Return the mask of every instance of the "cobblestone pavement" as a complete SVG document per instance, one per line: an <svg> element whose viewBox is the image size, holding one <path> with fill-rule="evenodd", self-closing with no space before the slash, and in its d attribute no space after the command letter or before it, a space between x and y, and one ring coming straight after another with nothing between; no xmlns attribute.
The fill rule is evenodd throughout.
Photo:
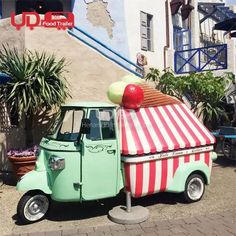
<svg viewBox="0 0 236 236"><path fill-rule="evenodd" d="M124 236L129 235L159 235L163 236L168 235L217 235L221 236L236 235L236 172L235 163L222 161L219 159L214 165L212 173L211 184L207 186L205 194L202 200L196 203L186 205L178 194L165 193L161 193L138 199L133 199L132 205L140 205L148 208L150 212L150 219L144 223L136 225L118 225L108 220L107 216L107 212L115 206L125 204L125 198L124 194L114 198L84 203L54 203L51 208L49 214L45 220L29 225L22 226L17 222L16 211L16 206L22 194L15 190L14 186L4 185L0 187L0 236L4 235L37 236L48 236L81 235L85 236L102 235L120 235Z"/></svg>
<svg viewBox="0 0 236 236"><path fill-rule="evenodd" d="M10 234L13 236L67 236L106 236L129 236L142 235L149 236L153 235L164 236L174 235L176 236L187 235L196 236L194 235L203 236L209 236L213 235L226 236L231 236L236 235L236 217L235 210L229 210L231 211L222 212L217 214L213 214L202 216L187 218L177 220L155 221L148 221L140 224L132 225L119 225L92 227L81 228L77 228L53 231L32 233L14 234Z"/></svg>

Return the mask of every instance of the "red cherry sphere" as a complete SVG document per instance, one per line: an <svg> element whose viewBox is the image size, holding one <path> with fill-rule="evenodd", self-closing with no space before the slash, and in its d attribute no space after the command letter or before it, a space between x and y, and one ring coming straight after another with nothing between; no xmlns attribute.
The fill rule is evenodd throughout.
<svg viewBox="0 0 236 236"><path fill-rule="evenodd" d="M133 84L130 84L125 87L125 88L122 100L122 104L125 108L130 109L136 109L140 107L144 99L144 93L141 87L137 85Z"/></svg>

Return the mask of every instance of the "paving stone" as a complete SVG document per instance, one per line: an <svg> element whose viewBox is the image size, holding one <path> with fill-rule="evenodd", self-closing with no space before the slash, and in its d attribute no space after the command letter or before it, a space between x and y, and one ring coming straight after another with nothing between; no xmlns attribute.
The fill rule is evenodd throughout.
<svg viewBox="0 0 236 236"><path fill-rule="evenodd" d="M143 234L143 236L157 236L158 235L157 232L151 232Z"/></svg>
<svg viewBox="0 0 236 236"><path fill-rule="evenodd" d="M134 224L130 225L125 225L125 227L127 230L132 229L141 229L141 226L138 224Z"/></svg>
<svg viewBox="0 0 236 236"><path fill-rule="evenodd" d="M231 235L235 233L236 233L236 232L233 228L229 228L223 225L215 225L213 226L215 231L219 233L221 235Z"/></svg>
<svg viewBox="0 0 236 236"><path fill-rule="evenodd" d="M116 224L118 225L114 225L110 226L110 230L113 231L122 231L126 230L125 226L123 225L122 225Z"/></svg>
<svg viewBox="0 0 236 236"><path fill-rule="evenodd" d="M187 224L195 224L199 222L196 218L187 218L182 220Z"/></svg>
<svg viewBox="0 0 236 236"><path fill-rule="evenodd" d="M112 233L110 232L103 232L104 236L112 236Z"/></svg>
<svg viewBox="0 0 236 236"><path fill-rule="evenodd" d="M182 227L177 225L176 227L173 227L170 229L172 233L173 232L175 234L187 233L187 230L183 228Z"/></svg>
<svg viewBox="0 0 236 236"><path fill-rule="evenodd" d="M195 236L196 235L200 236L201 235L205 235L199 231L197 226L193 224L189 224L191 225L185 225L184 228L188 233L188 235Z"/></svg>
<svg viewBox="0 0 236 236"><path fill-rule="evenodd" d="M62 231L60 230L57 230L53 231L49 231L45 233L45 236L61 236L62 235Z"/></svg>
<svg viewBox="0 0 236 236"><path fill-rule="evenodd" d="M158 235L165 236L171 236L174 234L169 230L158 230L157 233Z"/></svg>
<svg viewBox="0 0 236 236"><path fill-rule="evenodd" d="M90 228L79 228L78 230L78 234L85 234L94 232L94 228L92 227L88 227Z"/></svg>
<svg viewBox="0 0 236 236"><path fill-rule="evenodd" d="M144 234L144 231L141 229L131 229L126 231L129 235L133 236L142 235Z"/></svg>
<svg viewBox="0 0 236 236"><path fill-rule="evenodd" d="M87 233L87 236L104 236L104 233L102 232L94 232L90 233Z"/></svg>
<svg viewBox="0 0 236 236"><path fill-rule="evenodd" d="M169 229L171 225L170 224L168 221L159 221L161 222L156 222L156 226L159 231L159 229L162 230Z"/></svg>
<svg viewBox="0 0 236 236"><path fill-rule="evenodd" d="M205 216L198 216L194 218L196 219L201 223L206 223L211 222L213 221Z"/></svg>
<svg viewBox="0 0 236 236"><path fill-rule="evenodd" d="M228 223L223 223L223 226L227 227L225 228L227 229L231 232L236 234L236 224L233 222L226 222Z"/></svg>
<svg viewBox="0 0 236 236"><path fill-rule="evenodd" d="M155 233L159 230L155 227L149 227L147 228L143 228L143 231L146 233L151 233L155 232Z"/></svg>
<svg viewBox="0 0 236 236"><path fill-rule="evenodd" d="M28 236L28 233L21 233L20 236Z"/></svg>
<svg viewBox="0 0 236 236"><path fill-rule="evenodd" d="M65 236L69 236L76 235L78 233L78 229L63 229L62 231L62 235Z"/></svg>
<svg viewBox="0 0 236 236"><path fill-rule="evenodd" d="M153 222L144 222L140 224L141 228L145 228L154 227L157 225Z"/></svg>
<svg viewBox="0 0 236 236"><path fill-rule="evenodd" d="M94 227L94 231L97 232L111 232L111 230L109 226L97 226L99 227Z"/></svg>
<svg viewBox="0 0 236 236"><path fill-rule="evenodd" d="M33 233L29 233L28 236L45 236L45 233L43 232L31 232Z"/></svg>
<svg viewBox="0 0 236 236"><path fill-rule="evenodd" d="M214 233L215 231L214 227L211 225L211 226L206 224L200 223L202 224L197 225L197 230L203 234L204 235L208 235Z"/></svg>
<svg viewBox="0 0 236 236"><path fill-rule="evenodd" d="M219 214L213 214L206 216L206 217L212 220L219 219L223 218L223 216Z"/></svg>
<svg viewBox="0 0 236 236"><path fill-rule="evenodd" d="M178 219L180 220L168 221L167 224L168 226L173 225L184 225L185 223L186 222L182 219ZM198 222L198 221L197 220L197 222Z"/></svg>
<svg viewBox="0 0 236 236"><path fill-rule="evenodd" d="M78 234L75 236L87 236L87 234Z"/></svg>
<svg viewBox="0 0 236 236"><path fill-rule="evenodd" d="M116 231L112 232L112 235L115 236L124 236L128 235L127 231L121 230L120 231Z"/></svg>

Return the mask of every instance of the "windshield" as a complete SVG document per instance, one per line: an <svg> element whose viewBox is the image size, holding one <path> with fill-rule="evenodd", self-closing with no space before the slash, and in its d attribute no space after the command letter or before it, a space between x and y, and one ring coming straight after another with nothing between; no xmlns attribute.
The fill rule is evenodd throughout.
<svg viewBox="0 0 236 236"><path fill-rule="evenodd" d="M60 124L63 117L62 116L61 110L59 111L54 115L53 119L54 121L51 125L47 132L47 136L49 136L53 135L56 131L59 125Z"/></svg>
<svg viewBox="0 0 236 236"><path fill-rule="evenodd" d="M60 116L58 116L55 122L52 126L49 132L49 137L60 141L76 141L79 135L80 128L81 126L81 122L84 115L84 114L83 110L74 109L68 110L69 109L62 111Z"/></svg>

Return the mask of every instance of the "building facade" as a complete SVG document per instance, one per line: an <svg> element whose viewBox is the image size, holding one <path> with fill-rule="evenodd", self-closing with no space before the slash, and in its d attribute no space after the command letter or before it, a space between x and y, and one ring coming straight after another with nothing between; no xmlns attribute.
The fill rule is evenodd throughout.
<svg viewBox="0 0 236 236"><path fill-rule="evenodd" d="M138 53L143 54L147 59L148 66L163 69L169 67L179 74L193 71L216 70L226 69L235 72L234 64L235 60L235 47L234 40L230 40L228 35L223 31L217 31L213 30L215 24L223 20L236 17L233 12L233 6L226 6L224 0L169 0L163 1L131 0L127 1L105 0L57 0L49 1L43 0L39 1L33 0L1 0L0 14L2 18L10 17L11 12L15 12L19 14L23 12L36 11L41 14L51 11L62 11L67 12L72 11L75 16L75 25L79 30L74 30L74 34L103 53L126 67L130 68L135 72L135 68L129 62L136 63ZM228 44L230 53L228 56L225 48L219 46L215 48L212 46ZM204 65L212 56L217 60ZM101 44L97 43L96 40L100 42L111 49L107 51ZM128 62L116 55L116 53L128 60ZM195 50L193 49L206 48L202 50ZM175 55L177 51L184 51Z"/></svg>
<svg viewBox="0 0 236 236"><path fill-rule="evenodd" d="M73 0L0 0L0 44L8 44L22 51L26 49L42 51L55 54L60 57L65 57L70 63L68 69L68 81L71 86L72 98L79 101L94 100L98 101L106 100L106 92L109 85L118 80L123 76L131 73L143 77L142 65L147 69L153 67L163 70L170 67L176 74L213 70L221 73L227 71L236 73L236 56L235 39L230 38L228 31L214 31L214 25L227 19L236 18L234 6L227 6L223 0L195 0L189 1L183 0ZM52 28L36 27L32 30L27 27L22 27L19 31L13 26L10 17L12 13L16 14L16 22L22 23L22 12L36 12L42 15L48 12L64 12L65 17L67 12L73 12L75 19L75 28L63 31ZM6 119L0 117L0 170L9 168L6 164L6 150L12 147L16 148L24 146L22 135L24 127L12 127ZM38 130L38 125L34 125L35 144L37 144L44 133ZM142 59L144 64L140 63L140 54Z"/></svg>

